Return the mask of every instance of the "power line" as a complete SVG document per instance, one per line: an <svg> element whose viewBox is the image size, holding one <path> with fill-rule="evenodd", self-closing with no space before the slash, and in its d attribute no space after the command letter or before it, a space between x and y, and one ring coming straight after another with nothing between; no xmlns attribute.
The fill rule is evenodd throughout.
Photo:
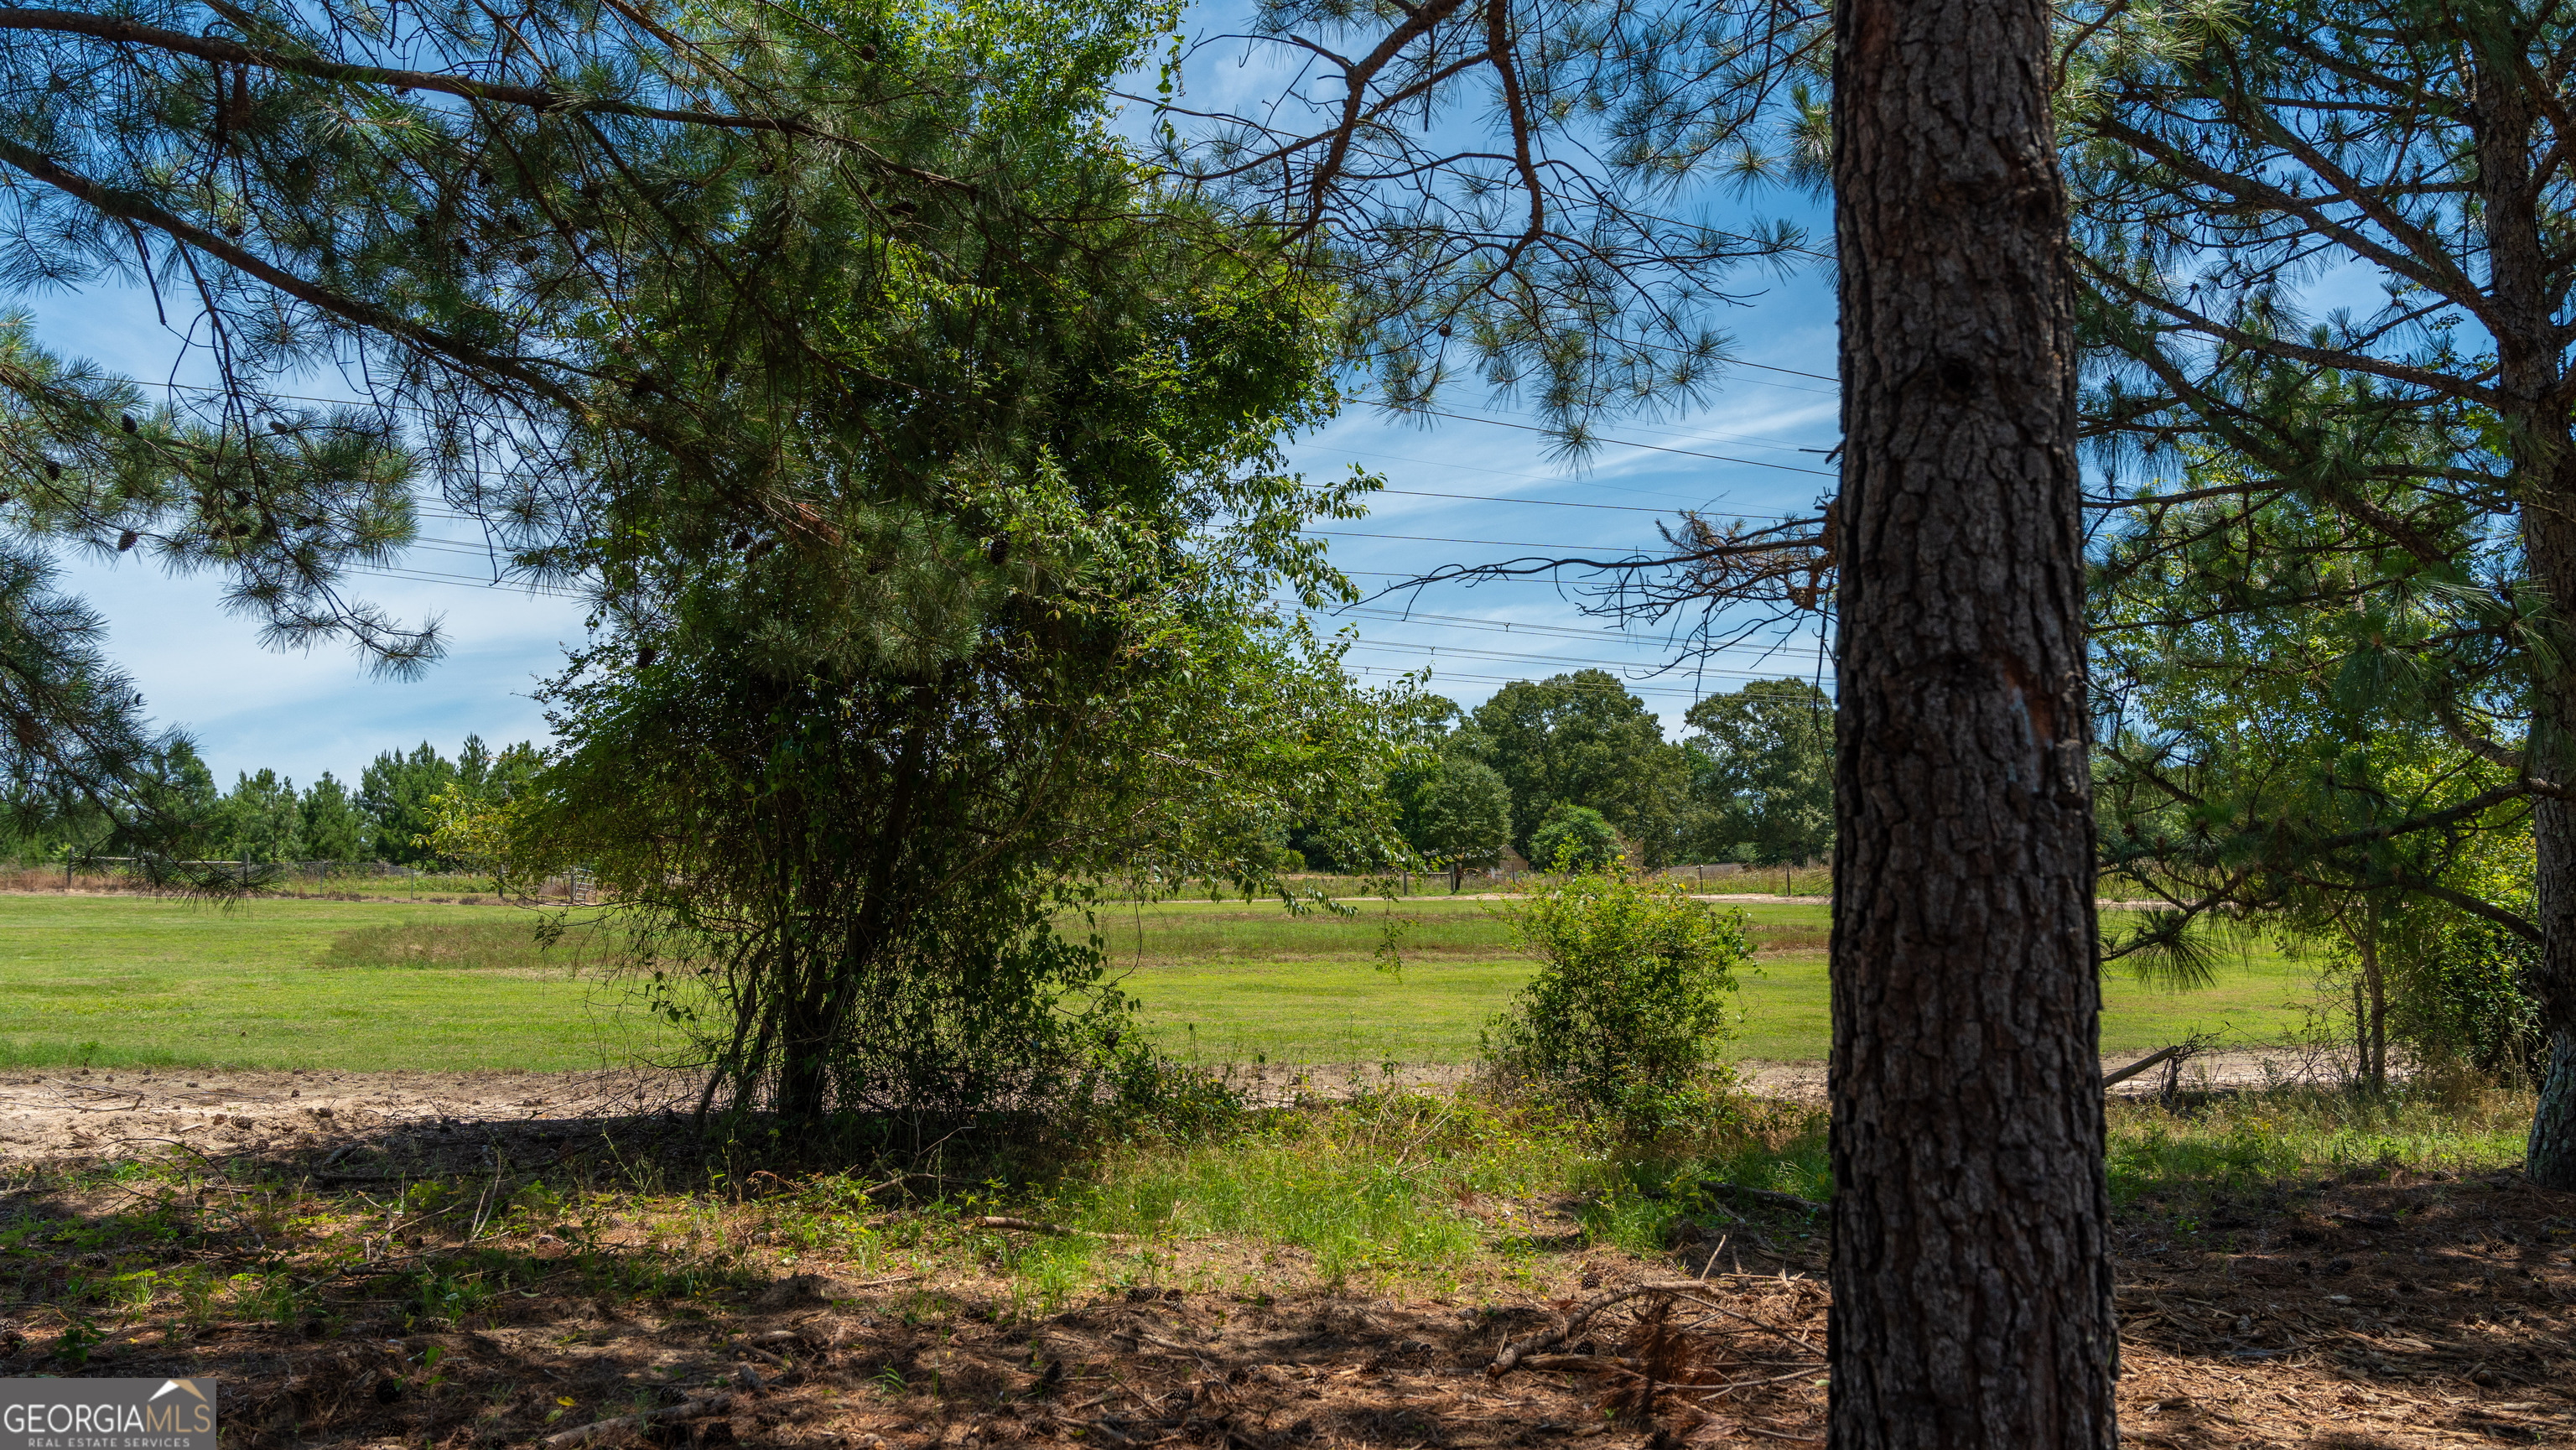
<svg viewBox="0 0 2576 1450"><path fill-rule="evenodd" d="M1592 440L1597 443L1641 449L1825 477L1840 477L1837 473L1759 460L1749 460L1601 435ZM371 399L339 399L261 391L260 398L314 403L338 407L362 408L430 415L437 411L417 404L392 403ZM1554 429L1487 416L1424 408L1407 411L1531 432L1554 433ZM162 382L108 376L101 380L141 387L212 394L231 394L234 390L209 385ZM1810 451L1800 446L1747 438L1733 439L1758 446ZM1730 437L1722 434L1701 436ZM1785 368L1771 371L1792 372ZM1794 374L1811 377L1820 375Z"/></svg>
<svg viewBox="0 0 2576 1450"><path fill-rule="evenodd" d="M1838 473L1758 460L1751 460L1624 439L1601 436L1591 440L1597 443L1621 446L1822 477L1839 478ZM1540 426L1428 408L1417 410L1427 414L1518 430L1553 435L1555 430Z"/></svg>
<svg viewBox="0 0 2576 1450"><path fill-rule="evenodd" d="M1578 549L1593 547L1613 549L1618 546L1591 546L1568 544L1562 541L1543 543L1386 534L1356 531L1314 529L1308 528L1299 531L1309 536L1471 545L1549 550ZM1642 551L1628 550L1633 554Z"/></svg>
<svg viewBox="0 0 2576 1450"><path fill-rule="evenodd" d="M1311 617L1347 614L1395 623L1431 623L1434 627L1593 641L1620 637L1650 642L1660 637L1662 648L1670 649L1681 642L1668 631L1658 631L1656 635L1642 635L1623 629L1584 629L1568 626L1493 620L1480 617L1456 616L1362 605L1355 605L1308 612Z"/></svg>
<svg viewBox="0 0 2576 1450"><path fill-rule="evenodd" d="M1616 682L1609 688L1629 694L1673 696L1695 701L1706 696L1705 691L1679 686L1668 686L1639 682ZM1434 678L1452 681L1503 685L1529 682L1526 677L1462 674L1435 674ZM1365 664L1345 666L1360 674L1396 677L1414 675L1420 671ZM1577 683L1571 688L1598 688Z"/></svg>
<svg viewBox="0 0 2576 1450"><path fill-rule="evenodd" d="M530 581L514 581L381 566L351 566L342 572L351 574L393 578L494 590L506 590L557 598L576 599L585 597L577 591Z"/></svg>
<svg viewBox="0 0 2576 1450"><path fill-rule="evenodd" d="M1634 416L1623 418L1614 425L1622 431L1694 443L1715 441L1737 443L1783 451L1822 455L1829 450L1766 436L1729 433L1710 428L1688 426L1685 422L1664 423L1650 422ZM1510 421L1531 421L1531 415L1493 407L1476 408L1467 416Z"/></svg>
<svg viewBox="0 0 2576 1450"><path fill-rule="evenodd" d="M1645 511L1663 513L1695 512L1710 517L1725 517L1752 520L1782 520L1795 515L1773 514L1722 513L1699 506L1695 501L1709 497L1705 494L1683 494L1667 490L1636 488L1592 479L1530 474L1440 460L1379 453L1322 444L1300 445L1300 451L1332 454L1415 467L1436 467L1468 472L1490 478L1524 479L1545 484L1626 493L1638 496L1670 498L1682 502L1677 506ZM1492 495L1415 494L1407 490L1381 489L1374 493L1468 499L1505 504L1541 502L1518 495Z"/></svg>
<svg viewBox="0 0 2576 1450"><path fill-rule="evenodd" d="M1838 384L1840 380L1835 376L1818 374L1753 362L1738 360L1732 360L1724 365L1728 366L1752 368Z"/></svg>
<svg viewBox="0 0 2576 1450"><path fill-rule="evenodd" d="M1374 641L1362 639L1351 642L1350 648L1416 653L1430 656L1433 664L1444 654L1480 661L1510 662L1549 666L1590 667L1625 671L1648 667L1637 661L1618 661L1578 657L1562 657L1482 650L1471 647L1418 644L1395 641ZM1697 665L1682 673L1717 675L1745 679L1762 679L1775 677L1764 672L1712 665ZM1657 667L1652 671L1657 674L1674 673L1672 669Z"/></svg>

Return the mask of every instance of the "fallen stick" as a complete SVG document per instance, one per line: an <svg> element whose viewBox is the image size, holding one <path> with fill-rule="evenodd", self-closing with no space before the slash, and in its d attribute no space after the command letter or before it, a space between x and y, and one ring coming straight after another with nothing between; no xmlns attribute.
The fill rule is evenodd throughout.
<svg viewBox="0 0 2576 1450"><path fill-rule="evenodd" d="M1010 1216L983 1215L960 1220L961 1224L967 1227L1031 1232L1051 1236L1077 1236L1080 1231L1065 1225Z"/></svg>
<svg viewBox="0 0 2576 1450"><path fill-rule="evenodd" d="M2185 1044L2176 1044L2162 1049L2146 1057L2117 1070L2104 1075L2101 1086L2104 1090L2138 1075L2170 1059L2183 1050Z"/></svg>
<svg viewBox="0 0 2576 1450"><path fill-rule="evenodd" d="M1641 1362L1632 1358L1619 1356L1538 1354L1526 1357L1518 1363L1518 1368L1541 1371L1590 1372L1624 1371L1633 1374L1642 1372Z"/></svg>
<svg viewBox="0 0 2576 1450"><path fill-rule="evenodd" d="M1533 1355L1562 1343L1599 1312L1627 1300L1651 1294L1690 1295L1712 1311L1784 1338L1819 1357L1824 1352L1794 1333L1738 1313L1710 1301L1713 1286L1699 1279L1644 1281L1605 1291L1576 1307L1559 1327L1504 1347L1487 1367L1486 1374L1499 1379Z"/></svg>
<svg viewBox="0 0 2576 1450"><path fill-rule="evenodd" d="M953 1183L971 1185L971 1180L950 1177L932 1173L917 1172L902 1174L862 1189L862 1196L869 1196L899 1188L917 1181L926 1181L934 1187L943 1187Z"/></svg>
<svg viewBox="0 0 2576 1450"><path fill-rule="evenodd" d="M1600 1293L1575 1308L1558 1327L1504 1347L1487 1367L1486 1374L1496 1378L1508 1373L1534 1354L1562 1343L1599 1311L1630 1299L1659 1291L1650 1284L1632 1284ZM1696 1288L1698 1281L1682 1281Z"/></svg>
<svg viewBox="0 0 2576 1450"><path fill-rule="evenodd" d="M597 1421L545 1437L541 1443L550 1450L563 1450L609 1434L638 1428L659 1421L691 1418L728 1409L735 1398L731 1391L668 1407Z"/></svg>

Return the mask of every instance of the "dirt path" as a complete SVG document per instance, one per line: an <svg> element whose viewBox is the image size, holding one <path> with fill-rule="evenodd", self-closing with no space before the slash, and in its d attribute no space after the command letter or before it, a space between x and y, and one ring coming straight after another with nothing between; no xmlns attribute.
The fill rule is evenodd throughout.
<svg viewBox="0 0 2576 1450"><path fill-rule="evenodd" d="M539 1136L581 1123L686 1109L694 1105L688 1078L656 1070L609 1070L583 1073L497 1072L466 1073L289 1071L170 1071L62 1069L0 1076L0 1162L128 1157L189 1150L265 1153L327 1147L348 1152L412 1136L448 1137L506 1123L520 1136Z"/></svg>
<svg viewBox="0 0 2576 1450"><path fill-rule="evenodd" d="M2312 1078L2315 1069L2297 1055L2281 1049L2211 1052L2192 1058L2182 1071L2180 1086L2187 1091L2241 1089ZM1820 1105L1827 1100L1826 1064L1820 1061L1750 1062L1741 1064L1756 1091L1770 1096ZM2112 1096L2132 1099L2152 1097L2163 1089L2163 1069L2159 1066L2111 1087ZM2101 1066L2106 1077L2149 1055L2140 1051L2104 1056Z"/></svg>
<svg viewBox="0 0 2576 1450"><path fill-rule="evenodd" d="M437 1146L505 1125L513 1138L539 1139L601 1122L657 1118L694 1109L696 1078L658 1069L620 1069L578 1073L498 1072L169 1071L56 1069L0 1075L0 1164L131 1157L171 1152L397 1151L410 1146ZM1337 1100L1375 1089L1453 1090L1473 1078L1469 1064L1269 1064L1226 1067L1225 1077L1257 1105L1279 1106L1305 1099ZM2246 1087L2298 1077L2301 1065L2281 1052L2235 1051L2195 1058L2183 1075L2186 1088ZM1818 1106L1827 1099L1824 1062L1743 1063L1755 1091ZM2163 1082L2160 1068L2118 1085L2111 1091L2127 1098L2153 1095ZM2141 1054L2104 1058L2106 1075Z"/></svg>

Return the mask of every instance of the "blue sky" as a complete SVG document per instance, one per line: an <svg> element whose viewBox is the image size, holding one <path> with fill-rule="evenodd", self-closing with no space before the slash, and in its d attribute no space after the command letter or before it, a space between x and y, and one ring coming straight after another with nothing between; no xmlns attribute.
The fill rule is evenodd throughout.
<svg viewBox="0 0 2576 1450"><path fill-rule="evenodd" d="M442 617L453 653L418 681L377 681L346 651L276 652L258 647L254 622L222 612L214 576L172 577L133 555L107 566L67 560L64 582L107 617L112 655L135 677L159 719L188 729L220 779L269 765L304 783L326 768L348 781L379 751L430 741L449 754L469 731L495 742L548 738L531 690L585 634L580 603L469 582L489 568L451 545L479 542L470 524L429 517L405 574L455 576L359 578L364 593L405 619ZM1579 466L1557 461L1525 412L1461 395L1455 412L1477 411L1496 421L1433 420L1427 428L1360 405L1289 451L1310 476L1338 475L1355 464L1382 476L1388 489L1365 520L1327 525L1332 558L1368 591L1446 564L1500 559L1537 551L1649 547L1657 520L1682 507L1760 514L1804 511L1831 485L1814 453L1834 443L1836 402L1830 382L1737 368L1707 405L1685 416L1623 420L1602 429L1607 441ZM1433 689L1472 707L1502 682L1604 663L1638 677L1633 687L1674 728L1693 697L1738 686L1748 673L1812 675L1814 640L1765 662L1743 652L1700 677L1645 675L1669 655L1660 635L1608 629L1580 614L1571 592L1533 581L1471 586L1442 586L1375 601L1329 624L1357 630L1350 662L1367 680L1430 667ZM92 294L38 299L38 334L58 350L90 356L141 379L166 378L175 346L143 297ZM1818 278L1775 285L1736 325L1743 360L1828 376L1834 367L1830 303Z"/></svg>
<svg viewBox="0 0 2576 1450"><path fill-rule="evenodd" d="M1785 280L1745 273L1752 300L1727 321L1740 360L1786 371L1733 368L1704 406L1682 415L1617 420L1603 427L1604 443L1579 464L1556 459L1528 413L1462 389L1443 406L1474 418L1402 422L1363 404L1289 448L1294 464L1312 476L1339 475L1355 464L1381 475L1389 489L1365 520L1327 525L1332 557L1366 591L1445 565L1572 550L1621 551L1653 545L1656 521L1683 507L1757 515L1807 512L1833 482L1819 453L1837 439L1830 283L1814 272ZM159 720L188 729L220 780L267 765L306 783L324 769L351 780L376 753L428 740L449 754L470 731L496 743L548 737L531 691L585 635L581 604L491 585L472 525L432 514L397 577L360 578L365 595L407 620L441 617L453 652L420 681L378 681L346 652L279 653L258 647L255 622L223 613L215 577L171 577L133 555L106 565L66 560L64 585L87 598L110 622L109 651L135 678ZM1654 631L1621 632L1582 615L1571 592L1538 581L1427 588L1324 622L1356 629L1350 664L1371 681L1430 667L1431 688L1472 707L1505 681L1597 665L1620 670L1674 731L1691 700L1761 675L1812 675L1818 666L1813 635L1767 660L1742 651L1696 676L1650 673L1671 651ZM138 379L167 380L180 347L142 293L96 292L33 298L37 336L57 351L89 357Z"/></svg>

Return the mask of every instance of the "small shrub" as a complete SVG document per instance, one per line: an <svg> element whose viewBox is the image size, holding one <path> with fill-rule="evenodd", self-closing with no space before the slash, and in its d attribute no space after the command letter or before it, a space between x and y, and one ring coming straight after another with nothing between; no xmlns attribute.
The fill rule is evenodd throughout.
<svg viewBox="0 0 2576 1450"><path fill-rule="evenodd" d="M1732 1027L1728 998L1736 983L1733 969L1751 953L1743 912L1693 900L1679 883L1654 883L1616 872L1579 872L1540 886L1501 914L1514 941L1544 963L1507 1011L1490 1024L1483 1039L1488 1062L1505 1081L1561 1096L1582 1111L1613 1117L1632 1130L1651 1133L1715 1109L1731 1078L1716 1058Z"/></svg>

